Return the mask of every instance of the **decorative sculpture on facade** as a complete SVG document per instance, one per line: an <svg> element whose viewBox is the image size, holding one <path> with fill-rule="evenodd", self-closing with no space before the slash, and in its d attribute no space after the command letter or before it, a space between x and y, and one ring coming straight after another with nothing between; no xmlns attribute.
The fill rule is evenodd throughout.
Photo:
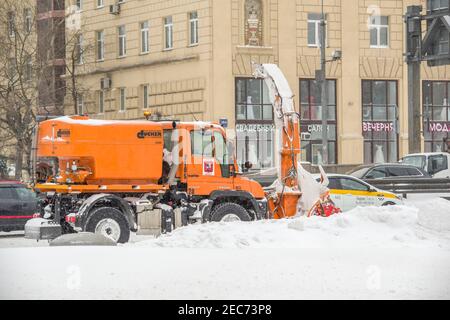
<svg viewBox="0 0 450 320"><path fill-rule="evenodd" d="M246 36L245 41L246 45L253 46L262 46L262 5L261 0L247 0L245 6L245 26Z"/></svg>

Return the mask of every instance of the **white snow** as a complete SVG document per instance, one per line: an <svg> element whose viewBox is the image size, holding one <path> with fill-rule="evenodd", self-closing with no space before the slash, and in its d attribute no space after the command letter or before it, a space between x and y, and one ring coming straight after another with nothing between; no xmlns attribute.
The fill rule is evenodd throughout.
<svg viewBox="0 0 450 320"><path fill-rule="evenodd" d="M0 249L0 299L22 298L97 299L295 299L450 299L450 202L441 198L422 201L407 202L407 206L377 207L360 208L328 218L319 217L261 221L250 223L218 223L191 225L155 239L149 238L116 247L58 247L6 248Z"/></svg>

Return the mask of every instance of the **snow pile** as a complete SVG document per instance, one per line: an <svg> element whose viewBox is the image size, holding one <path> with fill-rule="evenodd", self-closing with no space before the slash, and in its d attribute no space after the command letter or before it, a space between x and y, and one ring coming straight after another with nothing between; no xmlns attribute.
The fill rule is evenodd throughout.
<svg viewBox="0 0 450 320"><path fill-rule="evenodd" d="M0 299L187 299L301 299L450 299L450 203L432 199L421 204L405 206L357 208L351 211L328 218L317 217L262 221L251 223L214 223L184 227L162 237L114 247L72 247L8 248L0 249Z"/></svg>
<svg viewBox="0 0 450 320"><path fill-rule="evenodd" d="M450 232L450 201L440 198L436 199L420 202L415 203L415 206L419 208L418 223L421 226L430 230L440 232L446 233Z"/></svg>
<svg viewBox="0 0 450 320"><path fill-rule="evenodd" d="M388 248L444 246L450 248L450 202L444 200L432 203L435 207L426 205L420 208L410 206L360 207L345 213L326 218L318 217L305 218L301 217L288 220L268 220L249 223L238 222L232 223L213 223L187 226L176 230L172 233L153 240L142 241L134 245L140 246L182 248L333 248ZM437 204L440 210L435 210Z"/></svg>

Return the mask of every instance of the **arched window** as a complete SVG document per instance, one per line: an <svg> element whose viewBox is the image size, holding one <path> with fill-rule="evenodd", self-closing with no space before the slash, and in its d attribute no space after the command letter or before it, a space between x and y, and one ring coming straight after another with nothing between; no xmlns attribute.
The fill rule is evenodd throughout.
<svg viewBox="0 0 450 320"><path fill-rule="evenodd" d="M263 46L262 39L263 23L262 19L263 17L262 4L261 0L246 0L245 5L245 44L252 46Z"/></svg>

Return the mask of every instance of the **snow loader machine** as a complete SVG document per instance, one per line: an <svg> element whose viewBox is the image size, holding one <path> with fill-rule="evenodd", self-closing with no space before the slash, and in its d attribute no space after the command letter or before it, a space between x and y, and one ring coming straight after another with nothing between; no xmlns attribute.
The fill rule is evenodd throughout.
<svg viewBox="0 0 450 320"><path fill-rule="evenodd" d="M272 188L264 190L259 183L242 176L236 163L233 143L227 139L225 129L218 124L207 122L149 121L118 121L96 120L83 116L62 117L41 122L36 129L34 143L33 167L35 174L35 189L44 195L41 218L29 220L25 228L25 237L31 239L53 239L63 234L82 232L99 233L121 243L129 242L130 232L159 234L170 232L175 228L197 222L246 221L297 216L299 210L309 214L323 214L326 200L323 185L316 184L307 173L302 173L298 160L300 151L299 116L295 111L292 92L280 69L274 64L254 64L254 76L264 79L269 89L274 112L277 135L275 145L280 154L277 161L278 179Z"/></svg>

